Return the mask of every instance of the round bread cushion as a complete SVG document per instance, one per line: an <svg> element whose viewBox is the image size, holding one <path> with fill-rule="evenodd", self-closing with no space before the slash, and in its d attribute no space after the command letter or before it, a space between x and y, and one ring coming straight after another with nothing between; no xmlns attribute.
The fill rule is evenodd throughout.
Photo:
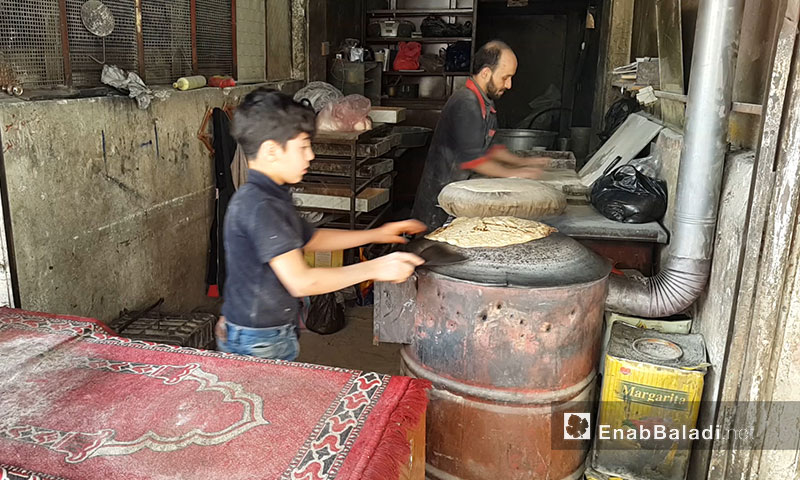
<svg viewBox="0 0 800 480"><path fill-rule="evenodd" d="M525 219L534 220L562 214L567 204L565 194L549 186L535 180L512 178L482 178L455 182L445 186L438 197L438 203L447 213L455 217L481 217L510 216Z"/></svg>

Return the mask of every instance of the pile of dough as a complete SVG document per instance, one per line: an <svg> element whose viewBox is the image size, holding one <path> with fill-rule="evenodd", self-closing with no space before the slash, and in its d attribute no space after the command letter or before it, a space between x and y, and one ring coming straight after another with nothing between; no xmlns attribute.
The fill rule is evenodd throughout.
<svg viewBox="0 0 800 480"><path fill-rule="evenodd" d="M438 229L425 237L430 240L442 242L463 248L500 247L525 243L546 237L558 230L540 222L505 216L497 217L461 217L454 219L450 225Z"/></svg>
<svg viewBox="0 0 800 480"><path fill-rule="evenodd" d="M454 217L479 217L510 216L533 220L559 215L565 210L567 204L565 194L541 182L535 180L516 178L481 178L455 182L444 187L438 197L438 202L442 209Z"/></svg>

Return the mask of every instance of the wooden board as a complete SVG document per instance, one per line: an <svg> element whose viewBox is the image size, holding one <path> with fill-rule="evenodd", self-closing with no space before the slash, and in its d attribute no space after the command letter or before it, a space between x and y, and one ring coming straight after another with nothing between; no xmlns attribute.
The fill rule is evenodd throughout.
<svg viewBox="0 0 800 480"><path fill-rule="evenodd" d="M659 64L660 89L666 92L680 94L684 94L684 80L680 0L656 0L656 6ZM684 124L685 112L685 105L677 101L661 99L660 102L662 117L666 123L682 128Z"/></svg>
<svg viewBox="0 0 800 480"><path fill-rule="evenodd" d="M327 29L328 6L328 2L324 0L308 0L306 4L307 6L307 12L305 18L307 25L307 37L308 45L305 51L306 57L308 81L326 81L328 58L322 46L329 38L329 33Z"/></svg>
<svg viewBox="0 0 800 480"><path fill-rule="evenodd" d="M647 146L650 142L664 127L650 120L639 114L631 114L612 136L579 172L580 181L586 186L590 186L603 175L607 167L619 156L621 159L616 166L625 165Z"/></svg>
<svg viewBox="0 0 800 480"><path fill-rule="evenodd" d="M616 0L603 2L599 60L597 75L595 102L592 115L592 126L594 131L601 131L604 117L608 109L617 97L619 93L610 87L612 79L611 73L614 68L625 65L631 62L631 51L634 17L634 0Z"/></svg>
<svg viewBox="0 0 800 480"><path fill-rule="evenodd" d="M351 197L350 190L346 188L324 187L304 187L297 187L303 191L292 191L293 203L297 207L350 211ZM376 188L368 188L356 197L356 211L361 212L369 212L385 204L389 201L390 193L388 189Z"/></svg>
<svg viewBox="0 0 800 480"><path fill-rule="evenodd" d="M426 419L424 413L421 420L414 428L410 430L407 436L411 450L409 461L402 467L399 480L425 480L425 457Z"/></svg>
<svg viewBox="0 0 800 480"><path fill-rule="evenodd" d="M733 96L734 102L762 104L770 85L772 62L772 58L767 49L778 35L778 31L782 28L782 16L785 9L785 1L765 1L747 0L745 4L740 36L736 67L734 75ZM757 149L761 124L760 119L745 115L731 115L731 127L729 131L729 141L736 147Z"/></svg>
<svg viewBox="0 0 800 480"><path fill-rule="evenodd" d="M747 207L750 200L750 190L755 156L753 152L741 151L729 155L725 162L725 175L723 181L711 273L707 288L701 295L696 304L695 323L695 333L703 333L706 343L709 361L712 365L705 378L704 402L700 405L698 428L706 428L715 422L716 406L722 381L721 372L735 313L736 291L732 286L736 284L744 251L745 238L741 233L746 229ZM711 441L700 439L696 444L699 452L710 452Z"/></svg>
<svg viewBox="0 0 800 480"><path fill-rule="evenodd" d="M734 323L726 363L722 372L723 381L719 400L726 402L761 400L763 378L770 368L761 370L763 359L756 363L751 357L772 353L763 343L762 330L773 330L764 317L773 312L761 312L759 303L771 294L758 284L762 270L769 270L774 250L769 245L775 232L767 230L768 218L784 217L771 206L775 184L773 169L785 125L790 121L784 114L788 98L787 91L795 50L800 2L791 0L785 12L774 55L770 87L764 114L760 148L756 162L751 201L748 207L748 222L746 231L741 234L747 239L738 289ZM724 442L715 442L708 469L708 480L722 480L730 478L744 478L749 473L753 456L760 450ZM733 404L725 403L718 411L715 423L724 430L746 426L749 419L739 414ZM739 447L740 451L732 451L732 447ZM793 84L792 90L799 87ZM703 455L701 461L708 457ZM777 275L778 269L772 274Z"/></svg>
<svg viewBox="0 0 800 480"><path fill-rule="evenodd" d="M414 328L414 320L416 309L417 281L416 275L412 275L408 280L399 284L384 282L375 282L374 299L374 344L385 343L391 343L410 344L413 338Z"/></svg>
<svg viewBox="0 0 800 480"><path fill-rule="evenodd" d="M4 217L5 214L2 207L0 207L0 306L15 307L15 298L13 290L13 283L11 273L11 266Z"/></svg>

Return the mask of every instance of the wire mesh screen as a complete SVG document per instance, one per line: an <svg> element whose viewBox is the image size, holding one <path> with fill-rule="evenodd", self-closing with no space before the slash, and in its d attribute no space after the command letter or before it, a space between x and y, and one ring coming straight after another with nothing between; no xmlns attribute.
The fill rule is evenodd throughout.
<svg viewBox="0 0 800 480"><path fill-rule="evenodd" d="M61 85L65 83L61 38L60 8L56 0L0 0L0 52L6 64L0 66L1 71L13 70L13 75L22 86L31 88Z"/></svg>
<svg viewBox="0 0 800 480"><path fill-rule="evenodd" d="M142 32L144 47L144 59L139 58L137 45L135 0L103 0L114 16L114 30L105 39L105 61L128 71L138 72L140 62L144 62L147 84L170 84L177 78L192 74L192 42L190 0L142 0ZM58 0L0 0L0 85L19 84L27 88L34 88L58 86L66 84L62 43L62 24ZM233 75L233 57L231 0L196 0L196 43L199 73L208 76L218 74ZM67 32L73 86L79 87L99 86L102 65L92 59L103 60L103 40L85 29L81 17L81 7L86 0L65 0Z"/></svg>
<svg viewBox="0 0 800 480"><path fill-rule="evenodd" d="M89 57L103 60L102 39L89 32L85 27L81 18L81 7L85 0L66 0L70 55L74 85L78 87L100 86L100 75L103 67ZM106 62L129 71L137 71L138 65L135 26L135 5L134 0L117 0L104 2L110 9L114 17L114 30L105 38L106 50Z"/></svg>
<svg viewBox="0 0 800 480"><path fill-rule="evenodd" d="M151 84L170 83L182 76L191 75L192 71L191 66L192 52L190 0L147 0L142 2L142 17L146 81Z"/></svg>
<svg viewBox="0 0 800 480"><path fill-rule="evenodd" d="M231 0L196 0L196 34L199 73L206 76L217 75L232 75L232 60L233 56L232 35Z"/></svg>

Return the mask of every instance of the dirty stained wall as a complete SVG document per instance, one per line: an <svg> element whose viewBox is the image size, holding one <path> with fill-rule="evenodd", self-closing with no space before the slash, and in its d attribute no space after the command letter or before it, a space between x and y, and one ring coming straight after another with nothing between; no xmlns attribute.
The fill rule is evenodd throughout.
<svg viewBox="0 0 800 480"><path fill-rule="evenodd" d="M307 42L308 31L307 10L307 0L291 0L291 31L292 39L291 43L292 59L291 70L293 79L301 79L310 78L307 71L307 51L308 47Z"/></svg>
<svg viewBox="0 0 800 480"><path fill-rule="evenodd" d="M107 320L116 317L122 309L141 308L164 296L166 310L191 310L207 302L204 295L207 255L215 194L212 157L196 136L207 108L233 104L254 86L223 90L208 88L186 92L165 91L169 97L155 100L148 111L137 110L133 101L124 96L35 102L7 101L0 103L0 129L21 308L48 312L81 315ZM300 82L283 82L273 85L290 93L300 87Z"/></svg>
<svg viewBox="0 0 800 480"><path fill-rule="evenodd" d="M743 150L727 155L719 206L719 216L714 242L714 254L708 286L694 306L694 316L693 332L704 336L709 361L712 365L705 377L704 402L700 407L698 425L704 428L714 425L717 403L720 399L720 391L724 373L723 369L735 312L738 280L742 267L742 258L746 241L747 206L751 199L750 192L755 156L752 151ZM700 440L691 458L690 479L705 479L710 457L711 441Z"/></svg>

